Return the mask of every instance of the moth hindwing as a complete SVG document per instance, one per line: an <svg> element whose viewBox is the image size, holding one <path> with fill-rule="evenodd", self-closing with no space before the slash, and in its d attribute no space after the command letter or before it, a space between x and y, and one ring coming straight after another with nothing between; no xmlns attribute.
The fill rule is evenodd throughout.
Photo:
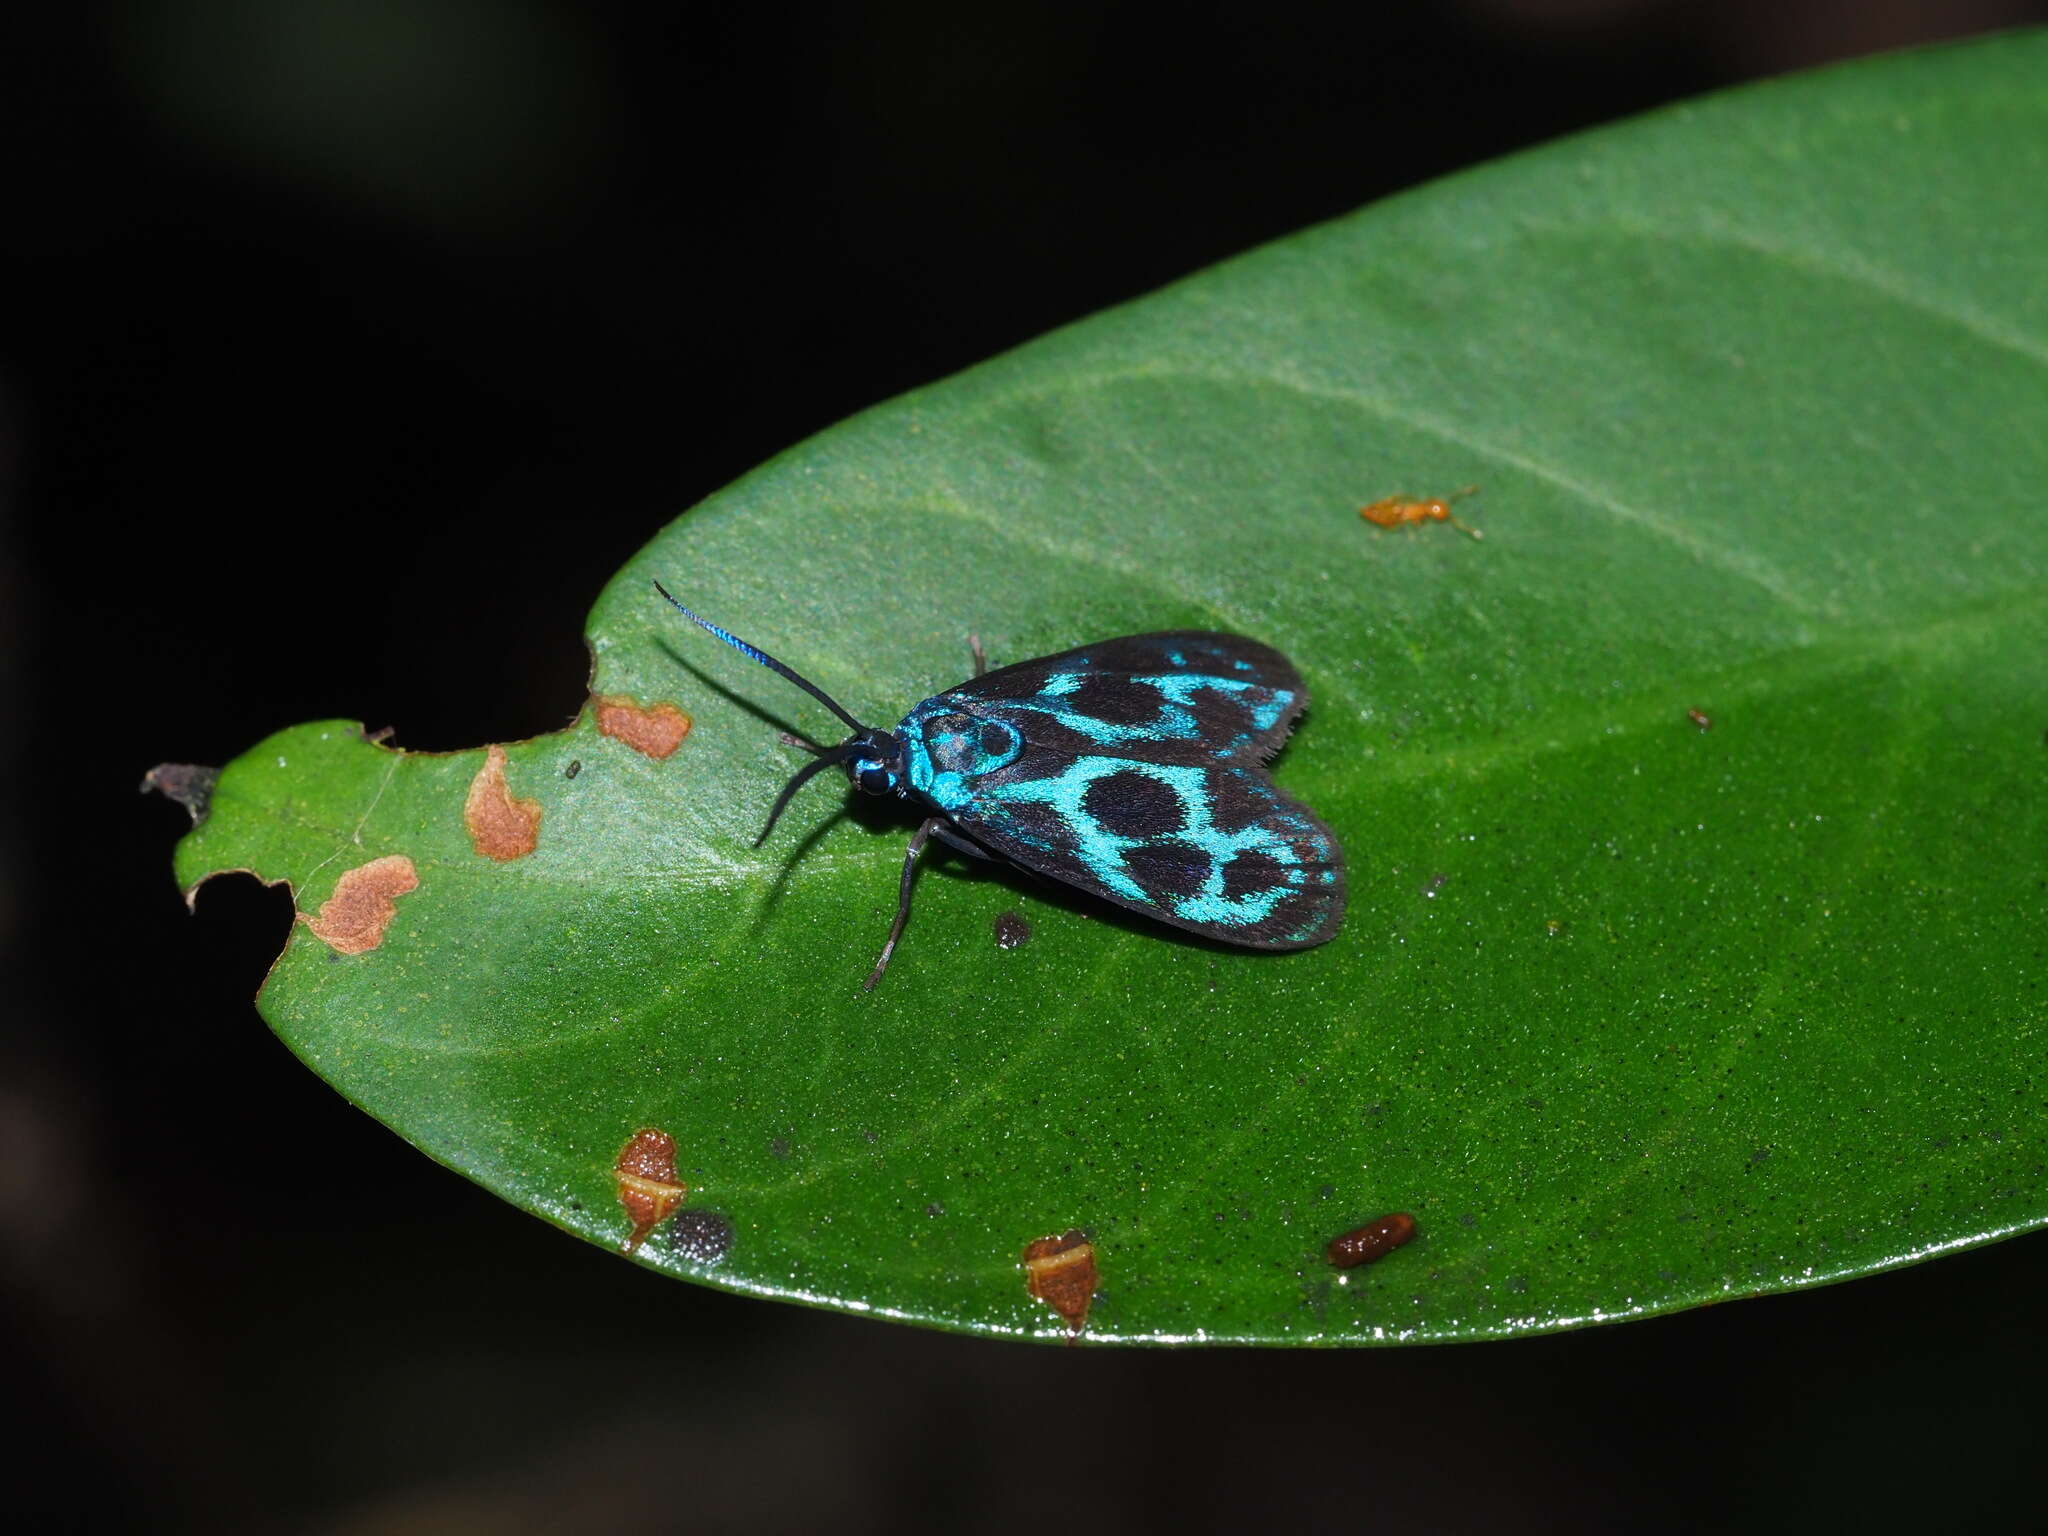
<svg viewBox="0 0 2048 1536"><path fill-rule="evenodd" d="M902 723L910 788L979 844L1006 859L1152 917L1233 944L1262 949L1301 949L1329 939L1341 918L1346 890L1340 848L1326 824L1275 786L1265 769L1307 700L1299 674L1277 650L1240 636L1171 631L1107 641L989 673L916 706Z"/></svg>
<svg viewBox="0 0 2048 1536"><path fill-rule="evenodd" d="M972 856L1006 860L1167 923L1233 944L1276 951L1317 945L1335 933L1346 899L1341 853L1332 833L1311 811L1278 791L1265 769L1307 700L1302 680L1284 656L1259 642L1227 634L1179 631L1119 638L989 672L916 705L892 731L862 724L821 689L771 656L688 610L656 583L657 590L697 625L816 697L855 733L798 770L775 799L758 847L798 788L827 766L842 766L856 789L905 799L928 812L906 847L894 921L867 988L883 975L907 920L916 864L931 837Z"/></svg>

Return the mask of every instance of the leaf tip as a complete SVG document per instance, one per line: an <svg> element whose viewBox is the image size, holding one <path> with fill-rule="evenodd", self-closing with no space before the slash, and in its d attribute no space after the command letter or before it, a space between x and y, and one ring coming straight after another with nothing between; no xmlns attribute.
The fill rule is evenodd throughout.
<svg viewBox="0 0 2048 1536"><path fill-rule="evenodd" d="M186 809L195 828L204 822L210 809L213 793L221 775L221 770L210 766L168 762L159 764L147 771L138 786L138 793L157 793Z"/></svg>

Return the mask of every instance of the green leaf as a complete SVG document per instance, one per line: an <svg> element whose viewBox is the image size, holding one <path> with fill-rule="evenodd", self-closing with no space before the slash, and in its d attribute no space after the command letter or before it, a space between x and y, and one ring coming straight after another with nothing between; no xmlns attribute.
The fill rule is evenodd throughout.
<svg viewBox="0 0 2048 1536"><path fill-rule="evenodd" d="M2048 34L1841 67L1666 112L1458 177L1271 246L866 414L788 452L666 529L605 591L590 620L596 693L681 706L695 727L666 760L599 733L595 719L505 750L496 837L540 819L531 854L480 855L463 812L487 755L399 753L337 723L286 730L231 765L177 861L182 881L249 867L317 916L347 870L401 856L416 875L374 947L342 954L301 922L260 998L265 1017L316 1072L431 1155L565 1228L615 1247L626 1234L613 1160L643 1126L675 1138L689 1214L642 1245L637 1262L732 1288L987 1334L1064 1335L1019 1268L1028 1241L1081 1227L1100 1268L1090 1339L1296 1343L1463 1339L1566 1327L1845 1278L2040 1225L2048 1216L2039 1061L2048 883L2048 282ZM1040 884L939 860L925 871L905 946L873 995L858 990L888 923L907 826L813 787L762 851L749 842L799 752L775 739L778 723L837 739L811 700L681 622L651 591L654 577L880 722L965 677L972 630L998 665L1111 635L1189 625L1256 635L1297 660L1315 699L1276 771L1345 841L1352 909L1333 943L1286 957L1209 948ZM1356 509L1389 494L1441 495L1473 481L1473 541L1442 522L1382 533ZM1372 1267L1338 1274L1322 1255L1331 1237L1391 1210L1415 1214L1418 1238ZM1002 949L991 923L1014 908L1035 936Z"/></svg>

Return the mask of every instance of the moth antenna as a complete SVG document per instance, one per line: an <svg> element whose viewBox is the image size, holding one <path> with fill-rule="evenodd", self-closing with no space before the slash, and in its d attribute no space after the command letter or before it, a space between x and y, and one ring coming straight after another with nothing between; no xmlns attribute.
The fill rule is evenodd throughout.
<svg viewBox="0 0 2048 1536"><path fill-rule="evenodd" d="M822 703L858 734L870 729L857 720L820 688L780 661L691 611L666 590L657 580L653 583L656 591L687 618L737 651L794 683Z"/></svg>
<svg viewBox="0 0 2048 1536"><path fill-rule="evenodd" d="M852 754L852 743L821 754L801 767L786 784L774 803L765 826L752 845L757 848L763 845L786 806L797 792L814 776L826 767L845 762Z"/></svg>

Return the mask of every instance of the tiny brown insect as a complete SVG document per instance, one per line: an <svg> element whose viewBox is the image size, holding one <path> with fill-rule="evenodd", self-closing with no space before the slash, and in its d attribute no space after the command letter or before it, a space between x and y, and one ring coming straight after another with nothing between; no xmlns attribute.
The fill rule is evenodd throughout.
<svg viewBox="0 0 2048 1536"><path fill-rule="evenodd" d="M688 1187L679 1180L674 1138L659 1129L644 1128L635 1132L619 1153L614 1168L620 1202L634 1226L620 1247L625 1254L635 1252L652 1230L671 1215L687 1195Z"/></svg>
<svg viewBox="0 0 2048 1536"><path fill-rule="evenodd" d="M1027 1276L1027 1289L1032 1297L1047 1304L1065 1320L1072 1335L1083 1328L1099 1280L1093 1247L1083 1232L1075 1228L1058 1236L1034 1240L1024 1248L1023 1261Z"/></svg>
<svg viewBox="0 0 2048 1536"><path fill-rule="evenodd" d="M1446 496L1422 499L1411 498L1404 495L1389 496L1359 509L1360 517L1383 529L1405 526L1412 527L1429 520L1445 521L1477 540L1483 538L1483 534L1460 521L1450 510L1451 503L1477 492L1477 485L1465 487Z"/></svg>
<svg viewBox="0 0 2048 1536"><path fill-rule="evenodd" d="M1688 708L1685 712L1688 719L1702 731L1711 730L1713 723L1712 719L1704 713L1696 708Z"/></svg>
<svg viewBox="0 0 2048 1536"><path fill-rule="evenodd" d="M1374 1262L1412 1239L1416 1230L1415 1218L1405 1213L1391 1213L1331 1240L1326 1251L1330 1262L1340 1268L1349 1268Z"/></svg>

